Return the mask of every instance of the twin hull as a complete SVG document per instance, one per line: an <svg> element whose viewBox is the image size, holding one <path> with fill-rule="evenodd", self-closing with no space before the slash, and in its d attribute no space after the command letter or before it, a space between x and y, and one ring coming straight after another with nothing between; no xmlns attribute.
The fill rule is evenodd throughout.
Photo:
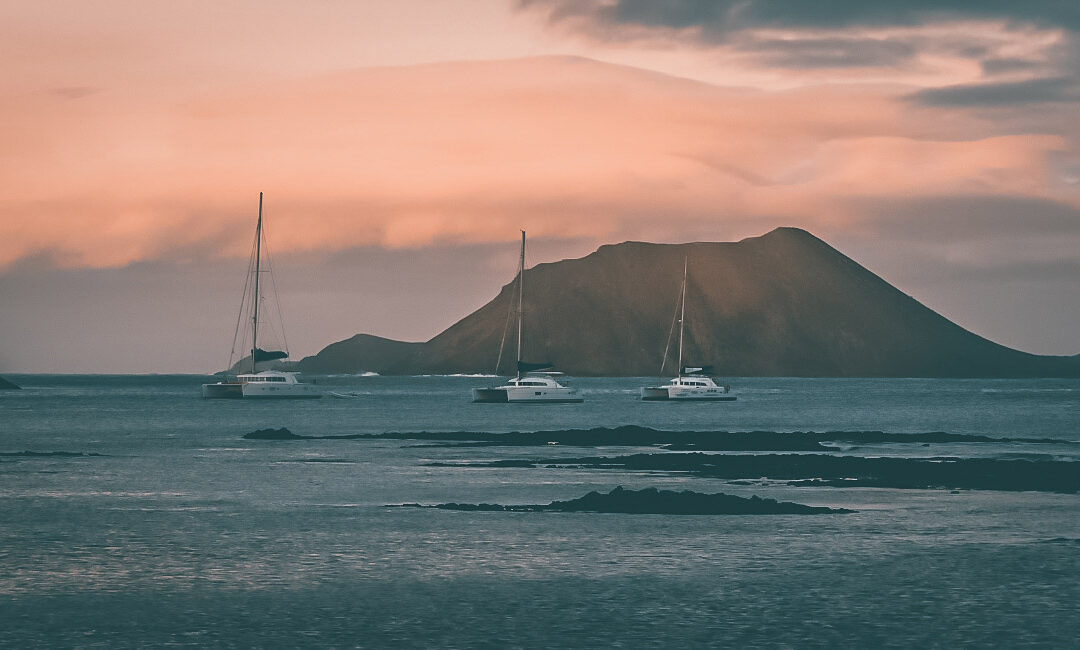
<svg viewBox="0 0 1080 650"><path fill-rule="evenodd" d="M237 399L283 399L318 398L322 396L321 392L313 385L301 383L276 385L272 384L242 383L236 382L223 382L212 384L202 384L202 398Z"/></svg>
<svg viewBox="0 0 1080 650"><path fill-rule="evenodd" d="M508 387L484 388L472 388L473 402L486 403L578 403L583 402L576 389L563 387L506 386Z"/></svg>
<svg viewBox="0 0 1080 650"><path fill-rule="evenodd" d="M738 398L729 392L725 387L695 387L673 386L661 386L659 387L642 387L641 392L641 399L647 401L734 401Z"/></svg>

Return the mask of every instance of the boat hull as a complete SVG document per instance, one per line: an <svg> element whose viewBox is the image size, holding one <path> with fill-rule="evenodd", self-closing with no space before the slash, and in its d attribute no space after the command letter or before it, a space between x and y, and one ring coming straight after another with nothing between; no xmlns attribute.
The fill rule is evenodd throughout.
<svg viewBox="0 0 1080 650"><path fill-rule="evenodd" d="M577 389L562 387L530 387L513 387L507 390L507 400L511 403L580 403L584 401L579 395Z"/></svg>
<svg viewBox="0 0 1080 650"><path fill-rule="evenodd" d="M641 392L641 399L645 401L675 401L679 402L692 401L725 402L736 401L738 397L723 387L710 387L706 388L692 387L661 386L659 387L642 387Z"/></svg>
<svg viewBox="0 0 1080 650"><path fill-rule="evenodd" d="M666 387L643 387L641 390L641 399L647 401L665 401L669 399L668 391Z"/></svg>
<svg viewBox="0 0 1080 650"><path fill-rule="evenodd" d="M210 399L239 399L243 397L243 385L239 383L232 383L218 382L220 383L206 384L202 384L202 397Z"/></svg>
<svg viewBox="0 0 1080 650"><path fill-rule="evenodd" d="M202 397L209 399L304 399L319 398L323 395L316 386L309 384L292 381L276 382L261 382L239 381L237 382L221 382L202 385Z"/></svg>
<svg viewBox="0 0 1080 650"><path fill-rule="evenodd" d="M735 401L737 397L725 391L714 389L708 389L704 390L680 390L682 391L669 390L669 401L699 401L724 402Z"/></svg>
<svg viewBox="0 0 1080 650"><path fill-rule="evenodd" d="M243 399L309 399L322 397L322 393L314 386L302 383L281 385L248 383L243 385Z"/></svg>
<svg viewBox="0 0 1080 650"><path fill-rule="evenodd" d="M508 403L506 390L497 388L472 388L472 401L475 403Z"/></svg>
<svg viewBox="0 0 1080 650"><path fill-rule="evenodd" d="M526 387L509 386L505 387L485 388L472 388L473 403L580 403L584 401L576 389L563 387Z"/></svg>

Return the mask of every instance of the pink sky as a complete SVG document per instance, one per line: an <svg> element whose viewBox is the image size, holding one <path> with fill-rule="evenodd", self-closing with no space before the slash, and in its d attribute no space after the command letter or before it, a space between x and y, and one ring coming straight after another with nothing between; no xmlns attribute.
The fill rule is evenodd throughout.
<svg viewBox="0 0 1080 650"><path fill-rule="evenodd" d="M355 270L384 278L361 296L336 281L294 290L299 315L284 307L297 358L361 330L404 340L428 338L489 299L513 272L506 255L520 227L539 245L532 263L587 253L600 244L635 239L655 241L734 240L785 225L805 227L961 325L1001 343L1034 352L1071 355L1080 295L1075 285L1080 239L1080 80L1076 16L1037 2L1012 13L907 10L902 3L863 3L855 14L773 14L773 2L750 3L748 11L713 12L714 5L670 4L533 2L1 2L0 175L6 188L0 203L0 371L197 371L218 369L235 314L224 295L239 291L259 191L264 191L274 254L294 274L333 272L328 259L379 259L379 265ZM397 272L423 258L463 271L479 252L486 261L474 282ZM173 273L203 282L208 268L236 271L204 295L161 279ZM180 343L184 356L146 358L165 340ZM126 319L129 336L106 344L111 326ZM145 294L171 306L169 319L147 306ZM83 334L33 323L82 322ZM110 310L86 313L98 291ZM187 314L229 311L195 323ZM71 350L57 351L55 336L66 336Z"/></svg>

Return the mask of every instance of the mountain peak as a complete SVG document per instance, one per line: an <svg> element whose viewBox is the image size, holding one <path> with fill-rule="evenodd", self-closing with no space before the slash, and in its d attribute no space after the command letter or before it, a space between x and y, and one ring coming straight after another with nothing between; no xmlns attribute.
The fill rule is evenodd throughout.
<svg viewBox="0 0 1080 650"><path fill-rule="evenodd" d="M664 244L630 241L601 247L586 257L539 265L526 271L524 358L552 361L558 370L577 375L648 376L657 374L681 288L684 260L688 261L684 353L687 363L713 365L719 375L734 376L1079 376L1078 359L1035 356L1000 346L967 331L930 310L804 229L784 227L737 242L703 242ZM508 284L493 300L426 343L409 344L366 337L335 344L300 364L306 372L452 373L493 371L514 296ZM509 373L514 359L503 357L500 372Z"/></svg>

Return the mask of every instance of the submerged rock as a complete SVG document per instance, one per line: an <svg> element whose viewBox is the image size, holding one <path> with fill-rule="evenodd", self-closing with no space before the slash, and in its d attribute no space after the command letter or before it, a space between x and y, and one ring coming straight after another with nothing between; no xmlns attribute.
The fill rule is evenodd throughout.
<svg viewBox="0 0 1080 650"><path fill-rule="evenodd" d="M1060 440L1041 438L996 438L980 435L937 432L913 433L893 433L878 431L796 431L792 432L764 431L731 432L727 431L683 431L661 430L635 425L613 427L499 433L467 431L447 432L389 432L364 436L371 438L432 441L434 446L476 447L491 446L542 446L557 445L588 447L615 446L655 446L674 451L832 451L831 443L868 444L891 443L926 444L935 443L990 443L1011 442L1062 444Z"/></svg>
<svg viewBox="0 0 1080 650"><path fill-rule="evenodd" d="M752 496L747 498L722 493L706 494L686 490L678 492L653 488L638 490L626 490L620 486L605 494L593 491L580 498L563 502L557 501L550 504L546 509L567 512L578 512L582 511L642 514L686 514L693 515L738 514L825 514L853 512L849 510L807 506L791 502L779 502L773 499Z"/></svg>
<svg viewBox="0 0 1080 650"><path fill-rule="evenodd" d="M739 455L694 452L690 453L637 454L609 457L510 459L498 461L498 466L547 467L567 467L611 470L682 472L695 476L732 480L752 480L765 478L798 486L861 487L915 489L967 489L1080 493L1080 474L1075 461L987 458L930 457L926 458L841 456L816 454L769 454ZM476 462L457 466L496 466L494 462Z"/></svg>
<svg viewBox="0 0 1080 650"><path fill-rule="evenodd" d="M261 429L248 433L243 436L244 439L269 440L291 440L306 439L310 437L293 434L288 428L283 427L278 429Z"/></svg>
<svg viewBox="0 0 1080 650"><path fill-rule="evenodd" d="M469 504L449 503L427 506L414 503L402 504L401 507L424 507L448 510L471 511L532 512L582 512L640 514L705 515L786 514L837 514L854 512L850 510L810 506L754 496L747 498L721 493L709 494L686 491L679 492L652 488L637 490L627 490L620 486L605 494L593 491L579 498L568 501L555 501L546 505L529 505Z"/></svg>

